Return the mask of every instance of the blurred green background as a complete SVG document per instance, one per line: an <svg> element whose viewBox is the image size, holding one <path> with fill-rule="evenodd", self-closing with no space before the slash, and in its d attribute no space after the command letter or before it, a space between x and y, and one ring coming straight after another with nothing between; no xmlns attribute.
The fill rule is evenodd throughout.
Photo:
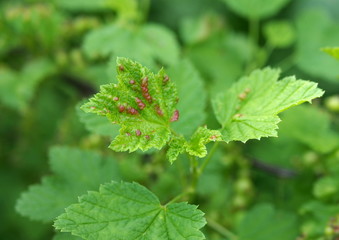
<svg viewBox="0 0 339 240"><path fill-rule="evenodd" d="M105 123L93 121L78 110L79 102L97 92L102 84L115 81L115 58L119 56L131 58L154 70L174 67L184 59L189 62L202 78L207 95L212 96L225 89L240 77L257 68L268 66L281 68L282 76L295 75L299 78L318 82L320 87L326 91L325 96L310 105L304 105L286 112L282 117L278 138L252 141L245 145L236 143L228 144L217 154L199 185L199 203L208 218L216 219L223 225L237 232L243 238L264 240L278 238L253 237L247 229L255 220L255 214L271 214L270 207L258 204L267 202L290 215L278 218L276 225L282 226L283 220L296 222L286 239L336 239L339 223L335 223L339 213L339 61L320 50L325 47L339 47L339 2L335 0L176 0L50 0L1 0L0 5L0 165L0 238L10 240L52 239L54 234L51 222L43 223L23 217L15 211L16 202L22 192L27 190L29 185L40 183L42 176L51 175L48 153L51 146L63 145L86 149L93 149L102 154L119 159L119 167L125 179L142 182L165 199L177 190L175 177L170 174L176 171L162 162L160 166L148 163L162 156L138 153L126 162L127 155L114 153L107 149L113 128ZM206 124L212 128L218 127L211 110L210 102L206 99ZM224 239L207 226L206 233L208 239ZM239 221L245 214L247 221Z"/></svg>

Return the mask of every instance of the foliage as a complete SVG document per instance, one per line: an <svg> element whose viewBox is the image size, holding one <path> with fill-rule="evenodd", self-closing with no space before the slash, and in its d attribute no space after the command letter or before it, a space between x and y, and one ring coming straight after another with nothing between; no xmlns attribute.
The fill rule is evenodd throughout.
<svg viewBox="0 0 339 240"><path fill-rule="evenodd" d="M333 240L339 238L339 154L338 115L339 109L338 80L339 6L337 1L325 0L172 0L72 0L17 0L0 2L0 104L1 116L0 187L4 197L0 202L0 235L5 239L46 240L113 239L270 240Z"/></svg>

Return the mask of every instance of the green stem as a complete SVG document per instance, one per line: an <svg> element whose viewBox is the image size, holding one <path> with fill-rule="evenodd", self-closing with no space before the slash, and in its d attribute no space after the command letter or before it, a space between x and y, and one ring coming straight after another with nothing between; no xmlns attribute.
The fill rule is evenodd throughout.
<svg viewBox="0 0 339 240"><path fill-rule="evenodd" d="M245 67L245 72L248 73L250 72L257 67L258 63L257 62L257 56L259 44L259 23L258 19L254 18L250 19L249 20L249 42L248 40L249 47L251 50L252 46L254 47L253 52L253 58L247 64L246 69Z"/></svg>
<svg viewBox="0 0 339 240"><path fill-rule="evenodd" d="M204 161L198 170L198 177L202 174L208 164L213 156L215 152L216 151L219 144L219 142L215 142L212 148L207 156L204 160Z"/></svg>
<svg viewBox="0 0 339 240"><path fill-rule="evenodd" d="M190 164L192 175L191 185L192 193L194 194L196 190L196 188L200 174L198 172L198 164L197 159L193 156L190 155L189 157L190 159Z"/></svg>
<svg viewBox="0 0 339 240"><path fill-rule="evenodd" d="M141 13L142 11L141 15L142 13L141 21L142 23L146 22L149 12L151 2L149 1L151 0L142 0L140 3Z"/></svg>
<svg viewBox="0 0 339 240"><path fill-rule="evenodd" d="M255 46L258 46L259 44L259 23L258 19L254 18L252 18L251 20L250 18L249 26L250 38L252 42Z"/></svg>
<svg viewBox="0 0 339 240"><path fill-rule="evenodd" d="M186 191L178 195L171 200L167 203L166 203L165 207L166 206L177 201L186 196L190 194L190 191Z"/></svg>
<svg viewBox="0 0 339 240"><path fill-rule="evenodd" d="M221 225L213 220L209 218L207 218L207 225L211 228L217 232L222 236L225 237L230 240L236 240L237 238L237 236L232 232Z"/></svg>

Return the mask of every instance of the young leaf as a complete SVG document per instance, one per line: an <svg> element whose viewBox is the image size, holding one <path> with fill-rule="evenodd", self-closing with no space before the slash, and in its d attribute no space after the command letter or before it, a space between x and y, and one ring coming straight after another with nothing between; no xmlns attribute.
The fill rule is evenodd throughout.
<svg viewBox="0 0 339 240"><path fill-rule="evenodd" d="M94 239L98 240L113 239L117 240L132 239L138 240L145 239L172 240L200 240L205 239L203 233L198 230L205 225L204 213L198 210L196 206L185 203L174 203L166 205L161 205L158 199L154 194L144 187L136 183L119 183L114 182L102 185L99 192L90 192L79 199L79 203L69 206L64 214L60 215L55 222L54 226L58 229L64 232L70 232L74 235L79 236L85 239Z"/></svg>
<svg viewBox="0 0 339 240"><path fill-rule="evenodd" d="M316 83L300 80L296 80L295 77L288 77L278 81L279 75L279 70L266 68L262 70L257 70L253 72L247 77L242 78L227 91L218 95L213 100L213 106L217 119L222 126L221 131L223 140L227 142L235 140L245 142L250 139L259 139L262 137L277 136L277 125L280 120L277 114L291 107L313 99L322 96L324 92L318 88Z"/></svg>
<svg viewBox="0 0 339 240"><path fill-rule="evenodd" d="M261 205L257 205L254 209L250 210L238 226L239 240L269 240L273 239L278 240L287 240L296 239L298 234L298 225L296 216L290 213L281 212L277 212L271 205L267 204L263 204Z"/></svg>
<svg viewBox="0 0 339 240"><path fill-rule="evenodd" d="M281 8L289 2L289 0L272 0L268 1L264 0L224 0L233 11L242 16L248 18L254 18L256 19L269 17L273 15L278 12Z"/></svg>
<svg viewBox="0 0 339 240"><path fill-rule="evenodd" d="M169 145L169 149L167 151L166 156L169 161L171 164L176 160L178 156L184 152L185 152L187 143L186 139L181 135L173 137L172 138L168 145Z"/></svg>
<svg viewBox="0 0 339 240"><path fill-rule="evenodd" d="M166 144L171 135L170 122L178 120L179 116L179 112L174 108L178 100L175 84L168 77L162 69L157 74L153 74L150 70L133 61L123 58L117 58L118 84L109 84L101 87L101 91L82 106L82 110L107 117L112 122L121 125L120 133L113 141L109 147L116 151L134 151L138 149L145 151L153 147L160 149Z"/></svg>
<svg viewBox="0 0 339 240"><path fill-rule="evenodd" d="M220 141L222 140L220 131L207 129L207 127L199 127L195 133L194 133L186 147L186 151L191 155L196 156L201 158L206 156L207 154L206 144L212 141Z"/></svg>
<svg viewBox="0 0 339 240"><path fill-rule="evenodd" d="M42 178L42 184L31 186L28 191L23 193L17 202L16 206L16 210L21 214L35 220L46 221L51 221L63 211L65 207L75 202L78 196L82 195L88 190L94 190L101 184L110 181L113 179L119 180L120 176L117 164L111 158L104 161L101 156L93 152L65 147L53 147L50 152L50 162L51 168L55 175Z"/></svg>

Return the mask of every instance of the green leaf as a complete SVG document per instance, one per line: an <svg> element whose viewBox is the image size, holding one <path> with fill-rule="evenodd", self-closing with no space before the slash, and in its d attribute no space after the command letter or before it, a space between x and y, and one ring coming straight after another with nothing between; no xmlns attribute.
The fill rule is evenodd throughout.
<svg viewBox="0 0 339 240"><path fill-rule="evenodd" d="M320 49L324 52L325 52L336 59L339 60L339 47L328 47Z"/></svg>
<svg viewBox="0 0 339 240"><path fill-rule="evenodd" d="M205 109L206 107L206 92L204 88L203 80L200 75L198 71L189 60L178 61L178 63L167 70L168 73L171 78L176 84L178 91L179 100L177 107L180 113L180 121L177 121L172 124L172 128L177 132L184 135L186 137L190 137L197 128L202 125L206 117Z"/></svg>
<svg viewBox="0 0 339 240"><path fill-rule="evenodd" d="M30 62L26 65L23 68L20 72L16 72L10 69L4 68L0 68L1 81L0 84L0 100L6 105L17 110L23 111L27 106L34 95L35 90L40 82L55 72L55 67L49 60L45 59L37 59Z"/></svg>
<svg viewBox="0 0 339 240"><path fill-rule="evenodd" d="M241 79L225 92L220 94L213 99L213 106L217 119L222 126L221 131L223 140L227 142L235 140L245 142L250 139L259 139L263 137L277 136L277 125L280 120L277 114L291 107L313 99L322 96L324 92L318 88L316 83L302 80L296 80L295 77L287 77L279 81L279 70L266 68L262 70L257 70L253 72L248 76Z"/></svg>
<svg viewBox="0 0 339 240"><path fill-rule="evenodd" d="M186 148L187 140L181 135L173 137L172 138L168 145L169 145L169 149L167 151L166 156L170 163L172 164L178 157L178 156L184 152L185 152Z"/></svg>
<svg viewBox="0 0 339 240"><path fill-rule="evenodd" d="M266 18L271 16L275 14L290 1L288 0L269 0L271 1L263 0L224 0L231 9L236 13L242 16L250 19L254 18L255 19Z"/></svg>
<svg viewBox="0 0 339 240"><path fill-rule="evenodd" d="M53 238L53 240L80 240L83 239L72 235L69 233L60 233L56 234Z"/></svg>
<svg viewBox="0 0 339 240"><path fill-rule="evenodd" d="M137 63L124 58L117 58L118 84L109 84L101 87L101 91L82 106L83 111L95 113L102 116L106 116L111 122L121 125L120 133L113 141L109 147L116 151L134 151L138 149L145 151L151 148L156 148L161 149L168 141L171 135L170 122L178 120L179 113L175 108L178 99L175 85L168 77L162 69L157 74L153 74L150 70Z"/></svg>
<svg viewBox="0 0 339 240"><path fill-rule="evenodd" d="M292 137L297 140L305 144L306 144L314 150L321 153L328 153L336 149L339 145L339 138L336 132L331 129L331 119L329 115L324 111L318 108L310 106L299 106L286 112L282 117L283 120L280 126L280 132L282 132L286 135Z"/></svg>
<svg viewBox="0 0 339 240"><path fill-rule="evenodd" d="M297 219L295 215L290 213L276 211L271 205L267 204L262 204L256 206L246 214L243 220L239 223L238 230L239 240L273 240L271 239L280 240L287 240L296 239L298 235L298 224Z"/></svg>
<svg viewBox="0 0 339 240"><path fill-rule="evenodd" d="M70 232L74 235L79 236L85 239L94 239L98 240L111 239L121 240L126 239L147 239L170 240L174 239L179 240L199 240L205 239L203 234L198 230L206 224L203 214L196 206L185 203L174 203L166 205L161 205L158 199L154 194L144 187L136 183L119 183L113 182L101 186L99 192L90 192L79 199L79 203L69 206L64 214L60 215L55 222L54 226L58 229L64 232Z"/></svg>
<svg viewBox="0 0 339 240"><path fill-rule="evenodd" d="M330 176L325 176L316 181L315 186L314 184L313 192L314 196L320 199L325 199L323 200L330 199L334 199L334 201L337 201L338 199L339 187L339 175L333 175L335 176L328 175Z"/></svg>
<svg viewBox="0 0 339 240"><path fill-rule="evenodd" d="M212 12L208 12L203 15L198 17L190 18L185 18L180 25L180 34L183 40L186 44L191 45L203 41L207 39L211 36L223 30L224 25L222 17Z"/></svg>
<svg viewBox="0 0 339 240"><path fill-rule="evenodd" d="M334 216L338 214L339 210L339 208L338 204L332 204L334 205L327 204L317 201L306 202L300 209L299 212L304 218L308 220L308 222L307 222L309 226L307 228L303 229L303 233L306 234L311 237L314 236L323 236L326 226Z"/></svg>
<svg viewBox="0 0 339 240"><path fill-rule="evenodd" d="M295 38L295 30L294 30L292 25L287 21L272 21L265 24L264 29L264 33L270 46L280 48L285 48L290 46L294 42Z"/></svg>
<svg viewBox="0 0 339 240"><path fill-rule="evenodd" d="M191 155L196 156L202 158L206 156L207 154L206 144L212 141L220 141L222 140L220 131L207 129L206 125L205 127L199 127L193 135L190 140L186 147L186 151Z"/></svg>
<svg viewBox="0 0 339 240"><path fill-rule="evenodd" d="M107 5L108 0L98 0L94 1L88 0L75 0L71 1L63 0L53 0L54 3L59 7L67 10L76 11L92 11L107 10L107 9L108 3Z"/></svg>
<svg viewBox="0 0 339 240"><path fill-rule="evenodd" d="M106 117L97 115L91 114L86 113L80 109L80 106L84 103L82 102L76 105L76 111L80 121L81 122L85 125L86 129L93 133L98 134L104 136L116 137L119 133L119 126L117 125L112 124Z"/></svg>
<svg viewBox="0 0 339 240"><path fill-rule="evenodd" d="M103 159L98 153L65 147L53 147L50 152L50 161L51 169L55 175L44 177L41 184L31 186L28 191L24 192L18 200L16 206L16 210L22 215L35 220L46 221L51 221L57 216L63 212L64 208L76 201L78 196L87 192L85 191L97 189L100 184L116 179L121 179L116 162L111 159Z"/></svg>
<svg viewBox="0 0 339 240"><path fill-rule="evenodd" d="M172 65L178 61L179 53L179 47L174 34L169 30L159 25L153 24L147 24L135 30L132 30L115 25L108 25L90 32L85 38L83 49L88 56L92 58L115 56L123 56L141 62L142 64L152 68L156 68L158 62L165 65Z"/></svg>
<svg viewBox="0 0 339 240"><path fill-rule="evenodd" d="M308 10L299 15L297 21L297 36L296 63L300 69L314 76L331 81L338 81L339 71L337 60L326 55L320 50L325 46L337 46L339 37L339 25L332 19L331 19L328 13L320 10Z"/></svg>

